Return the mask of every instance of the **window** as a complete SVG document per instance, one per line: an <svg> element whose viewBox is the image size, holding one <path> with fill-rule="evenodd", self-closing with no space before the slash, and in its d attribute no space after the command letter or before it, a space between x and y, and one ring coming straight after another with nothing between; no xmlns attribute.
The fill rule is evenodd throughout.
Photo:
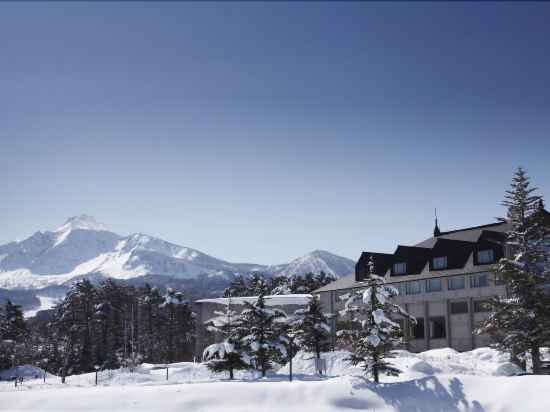
<svg viewBox="0 0 550 412"><path fill-rule="evenodd" d="M395 263L393 266L393 273L396 274L405 274L406 272L406 264L405 262L401 262L399 263Z"/></svg>
<svg viewBox="0 0 550 412"><path fill-rule="evenodd" d="M396 287L398 291L400 297L406 295L406 284L405 282L401 282L401 283L396 284Z"/></svg>
<svg viewBox="0 0 550 412"><path fill-rule="evenodd" d="M427 279L426 282L426 292L437 292L442 290L441 280L442 279L439 278L435 279Z"/></svg>
<svg viewBox="0 0 550 412"><path fill-rule="evenodd" d="M410 324L410 334L413 339L424 339L425 335L424 323L424 319L422 318L416 318L416 323L415 325L412 321Z"/></svg>
<svg viewBox="0 0 550 412"><path fill-rule="evenodd" d="M407 295L417 294L421 293L421 285L420 281L412 281L406 283L406 289Z"/></svg>
<svg viewBox="0 0 550 412"><path fill-rule="evenodd" d="M478 312L476 313L482 312L486 312L490 311L490 307L489 302L488 300L481 300L477 301L474 301L473 304L474 312Z"/></svg>
<svg viewBox="0 0 550 412"><path fill-rule="evenodd" d="M482 250L478 252L478 264L486 264L493 263L494 261L494 252L491 248L486 250Z"/></svg>
<svg viewBox="0 0 550 412"><path fill-rule="evenodd" d="M457 302L451 302L450 305L450 310L451 314L461 314L468 313L468 305L467 301L459 301Z"/></svg>
<svg viewBox="0 0 550 412"><path fill-rule="evenodd" d="M480 273L471 275L470 278L470 287L475 288L481 287L485 287L489 286L488 279L488 273L484 272L485 273Z"/></svg>
<svg viewBox="0 0 550 412"><path fill-rule="evenodd" d="M501 274L495 274L494 278L494 282L496 286L503 285L505 285L505 282Z"/></svg>
<svg viewBox="0 0 550 412"><path fill-rule="evenodd" d="M434 317L429 319L430 338L437 339L441 338L445 338L446 336L445 318L443 317Z"/></svg>
<svg viewBox="0 0 550 412"><path fill-rule="evenodd" d="M403 335L405 334L405 330L404 325L405 327L405 323L404 319L400 318L401 319L395 319L394 321L398 324L401 331L402 331Z"/></svg>
<svg viewBox="0 0 550 412"><path fill-rule="evenodd" d="M441 257L434 257L433 260L433 269L445 269L447 266L447 256L443 256Z"/></svg>
<svg viewBox="0 0 550 412"><path fill-rule="evenodd" d="M453 290L464 289L465 287L465 280L464 276L454 276L449 278L448 279L448 288L449 290Z"/></svg>

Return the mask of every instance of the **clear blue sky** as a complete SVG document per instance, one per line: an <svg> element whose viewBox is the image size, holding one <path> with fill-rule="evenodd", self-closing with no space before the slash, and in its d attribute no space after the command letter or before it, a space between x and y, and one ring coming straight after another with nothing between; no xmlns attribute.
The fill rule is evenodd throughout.
<svg viewBox="0 0 550 412"><path fill-rule="evenodd" d="M408 244L427 238L433 229L433 208L438 207L442 230L487 223L504 213L499 203L517 166L523 164L543 194L550 195L550 3L415 4L335 3L72 3L0 3L0 176L0 243L59 226L69 216L87 212L119 233L145 232L228 260L278 264L319 247L356 259L362 250L393 252L397 243Z"/></svg>

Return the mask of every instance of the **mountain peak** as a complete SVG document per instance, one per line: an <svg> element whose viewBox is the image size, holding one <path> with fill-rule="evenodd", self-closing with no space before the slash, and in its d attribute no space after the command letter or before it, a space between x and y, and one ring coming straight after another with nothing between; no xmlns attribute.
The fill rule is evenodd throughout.
<svg viewBox="0 0 550 412"><path fill-rule="evenodd" d="M84 214L79 215L68 218L66 222L62 226L55 230L56 233L62 232L66 232L77 229L86 230L104 231L107 230L106 226L98 222L94 217Z"/></svg>

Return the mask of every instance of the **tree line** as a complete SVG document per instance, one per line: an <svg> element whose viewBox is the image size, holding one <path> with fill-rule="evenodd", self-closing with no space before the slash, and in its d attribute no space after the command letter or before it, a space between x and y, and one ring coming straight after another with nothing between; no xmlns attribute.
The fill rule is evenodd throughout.
<svg viewBox="0 0 550 412"><path fill-rule="evenodd" d="M121 367L131 367L142 362L158 363L192 359L194 348L194 313L182 293L169 288L164 295L156 288L149 285L137 288L108 280L97 286L85 278L73 285L62 302L56 306L50 320L46 322L36 322L30 329L23 319L21 308L8 302L0 318L0 339L1 345L0 370L23 363L31 363L40 366L49 372L62 376L90 372L96 369L113 369Z"/></svg>

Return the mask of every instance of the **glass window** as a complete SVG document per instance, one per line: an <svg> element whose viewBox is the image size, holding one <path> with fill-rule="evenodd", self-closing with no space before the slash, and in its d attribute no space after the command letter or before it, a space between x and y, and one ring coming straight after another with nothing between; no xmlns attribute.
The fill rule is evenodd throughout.
<svg viewBox="0 0 550 412"><path fill-rule="evenodd" d="M465 287L465 277L463 276L454 276L449 278L448 279L448 288L449 290L453 290L464 289Z"/></svg>
<svg viewBox="0 0 550 412"><path fill-rule="evenodd" d="M427 279L426 282L426 292L437 292L442 290L441 279L442 278L438 278L434 279Z"/></svg>
<svg viewBox="0 0 550 412"><path fill-rule="evenodd" d="M434 257L433 260L433 269L445 269L447 266L447 256L443 256L441 257Z"/></svg>
<svg viewBox="0 0 550 412"><path fill-rule="evenodd" d="M487 250L482 250L478 252L478 263L481 264L486 264L493 263L494 261L494 252L491 248Z"/></svg>
<svg viewBox="0 0 550 412"><path fill-rule="evenodd" d="M478 300L480 301L475 301L473 302L474 312L486 312L490 311L490 304L488 300Z"/></svg>
<svg viewBox="0 0 550 412"><path fill-rule="evenodd" d="M434 318L430 318L429 322L430 334L430 338L438 339L439 338L445 338L446 336L445 318L443 317L432 317Z"/></svg>
<svg viewBox="0 0 550 412"><path fill-rule="evenodd" d="M468 305L467 301L459 301L457 302L451 302L450 305L450 310L451 314L461 314L468 313Z"/></svg>
<svg viewBox="0 0 550 412"><path fill-rule="evenodd" d="M470 287L475 288L481 287L485 287L489 286L488 277L488 273L484 272L482 273L474 274L470 276Z"/></svg>
<svg viewBox="0 0 550 412"><path fill-rule="evenodd" d="M407 286L406 287L407 295L417 294L421 293L421 285L420 281L413 281L405 283Z"/></svg>
<svg viewBox="0 0 550 412"><path fill-rule="evenodd" d="M399 295L399 296L403 296L406 295L406 282L400 282L402 283L395 284L396 289L397 288Z"/></svg>
<svg viewBox="0 0 550 412"><path fill-rule="evenodd" d="M503 285L505 285L505 282L501 274L495 274L494 277L494 281L496 286Z"/></svg>
<svg viewBox="0 0 550 412"><path fill-rule="evenodd" d="M424 319L422 318L416 318L416 325L412 322L410 322L410 334L413 339L424 339L425 335L424 323Z"/></svg>
<svg viewBox="0 0 550 412"><path fill-rule="evenodd" d="M393 270L394 274L405 274L406 272L406 264L405 262L401 262L399 263L395 263L393 266Z"/></svg>

